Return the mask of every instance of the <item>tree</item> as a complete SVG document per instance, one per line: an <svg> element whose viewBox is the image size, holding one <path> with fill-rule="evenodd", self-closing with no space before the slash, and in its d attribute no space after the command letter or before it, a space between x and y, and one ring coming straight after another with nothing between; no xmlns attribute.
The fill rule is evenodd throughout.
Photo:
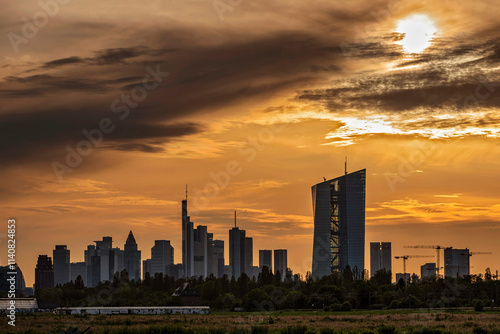
<svg viewBox="0 0 500 334"><path fill-rule="evenodd" d="M373 284L375 284L379 286L383 285L387 285L391 284L392 280L392 272L388 271L384 268L381 268L383 269L377 271L370 280Z"/></svg>
<svg viewBox="0 0 500 334"><path fill-rule="evenodd" d="M84 289L85 286L84 285L83 279L82 279L81 275L78 275L76 279L75 278L74 288L80 290Z"/></svg>

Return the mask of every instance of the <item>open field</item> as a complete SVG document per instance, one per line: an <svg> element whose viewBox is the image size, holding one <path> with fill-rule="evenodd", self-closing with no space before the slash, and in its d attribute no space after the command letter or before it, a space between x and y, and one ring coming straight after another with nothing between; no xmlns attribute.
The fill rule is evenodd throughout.
<svg viewBox="0 0 500 334"><path fill-rule="evenodd" d="M50 314L22 315L18 313L15 329L3 321L0 327L0 333L77 333L89 328L85 333L272 333L410 333L500 333L500 311L487 311L479 313L471 311L434 311L424 310L402 311L364 311L343 313L300 311L261 313L216 313L208 315L110 315L76 316L72 315L62 316Z"/></svg>

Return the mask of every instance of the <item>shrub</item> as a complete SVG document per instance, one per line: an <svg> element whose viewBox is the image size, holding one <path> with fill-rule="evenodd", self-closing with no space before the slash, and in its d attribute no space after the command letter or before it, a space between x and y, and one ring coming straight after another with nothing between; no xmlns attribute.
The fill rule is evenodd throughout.
<svg viewBox="0 0 500 334"><path fill-rule="evenodd" d="M474 300L473 302L474 310L477 312L482 312L484 309L484 302L481 300Z"/></svg>

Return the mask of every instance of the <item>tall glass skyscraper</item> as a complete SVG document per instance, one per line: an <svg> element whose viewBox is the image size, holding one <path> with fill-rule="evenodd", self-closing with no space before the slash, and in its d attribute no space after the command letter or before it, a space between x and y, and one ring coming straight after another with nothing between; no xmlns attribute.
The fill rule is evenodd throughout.
<svg viewBox="0 0 500 334"><path fill-rule="evenodd" d="M362 275L364 268L365 232L366 168L343 176L316 184L312 188L314 227L313 260L312 273L313 277L322 277L336 271L342 272L348 264L353 271L357 268L358 273Z"/></svg>

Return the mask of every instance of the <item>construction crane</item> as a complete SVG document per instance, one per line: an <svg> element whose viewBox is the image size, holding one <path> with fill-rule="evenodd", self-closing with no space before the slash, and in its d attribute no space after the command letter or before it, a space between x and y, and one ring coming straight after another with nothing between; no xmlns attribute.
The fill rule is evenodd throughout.
<svg viewBox="0 0 500 334"><path fill-rule="evenodd" d="M417 255L403 255L401 256L395 256L396 259L403 259L403 277L406 285L406 261L410 258L424 258L431 257L433 256Z"/></svg>
<svg viewBox="0 0 500 334"><path fill-rule="evenodd" d="M404 248L410 248L429 249L435 249L437 252L437 278L440 278L440 250L443 249L448 248L450 247L445 247L438 245L417 245L415 246L404 246Z"/></svg>

